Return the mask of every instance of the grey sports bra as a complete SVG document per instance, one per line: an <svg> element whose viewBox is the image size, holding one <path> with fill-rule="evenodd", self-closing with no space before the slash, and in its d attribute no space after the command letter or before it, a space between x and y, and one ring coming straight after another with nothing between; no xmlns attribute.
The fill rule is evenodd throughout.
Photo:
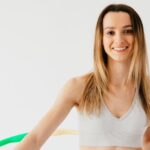
<svg viewBox="0 0 150 150"><path fill-rule="evenodd" d="M112 114L104 103L103 104L102 110L100 115L99 116L99 117L93 115L91 116L85 116L84 114L80 113L79 114L79 121L80 141L80 145L83 146L101 147L110 146L131 147L135 148L140 147L142 143L141 142L143 134L144 131L147 124L147 118L145 113L142 107L140 99L138 92L136 92L131 107L130 105L130 109L120 118L117 118Z"/></svg>

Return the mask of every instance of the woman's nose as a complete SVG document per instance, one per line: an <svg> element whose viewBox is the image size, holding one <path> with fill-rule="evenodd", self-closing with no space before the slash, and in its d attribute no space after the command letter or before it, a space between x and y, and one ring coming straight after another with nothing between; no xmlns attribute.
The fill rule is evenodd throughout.
<svg viewBox="0 0 150 150"><path fill-rule="evenodd" d="M120 44L124 42L124 38L122 34L121 33L117 33L115 36L115 40L114 38L115 43Z"/></svg>

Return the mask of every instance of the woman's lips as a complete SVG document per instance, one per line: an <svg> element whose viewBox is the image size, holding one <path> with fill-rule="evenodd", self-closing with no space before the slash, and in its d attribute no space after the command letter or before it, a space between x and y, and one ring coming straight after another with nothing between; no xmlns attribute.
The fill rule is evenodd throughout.
<svg viewBox="0 0 150 150"><path fill-rule="evenodd" d="M112 49L113 51L122 52L126 51L128 48L128 46L123 46L125 47L113 47Z"/></svg>

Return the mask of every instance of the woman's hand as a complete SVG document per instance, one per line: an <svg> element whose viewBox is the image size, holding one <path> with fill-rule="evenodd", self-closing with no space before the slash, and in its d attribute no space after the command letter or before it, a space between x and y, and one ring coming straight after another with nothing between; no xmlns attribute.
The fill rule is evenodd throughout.
<svg viewBox="0 0 150 150"><path fill-rule="evenodd" d="M145 131L143 136L142 143L143 141L142 145L143 144L142 146L142 150L150 150L150 126L148 126Z"/></svg>

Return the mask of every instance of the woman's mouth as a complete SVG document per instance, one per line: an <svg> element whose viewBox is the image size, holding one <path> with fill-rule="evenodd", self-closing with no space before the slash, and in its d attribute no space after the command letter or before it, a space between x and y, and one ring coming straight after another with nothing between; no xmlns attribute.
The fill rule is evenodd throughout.
<svg viewBox="0 0 150 150"><path fill-rule="evenodd" d="M112 49L113 51L122 52L126 51L128 48L128 46L123 46L125 47L113 47Z"/></svg>

